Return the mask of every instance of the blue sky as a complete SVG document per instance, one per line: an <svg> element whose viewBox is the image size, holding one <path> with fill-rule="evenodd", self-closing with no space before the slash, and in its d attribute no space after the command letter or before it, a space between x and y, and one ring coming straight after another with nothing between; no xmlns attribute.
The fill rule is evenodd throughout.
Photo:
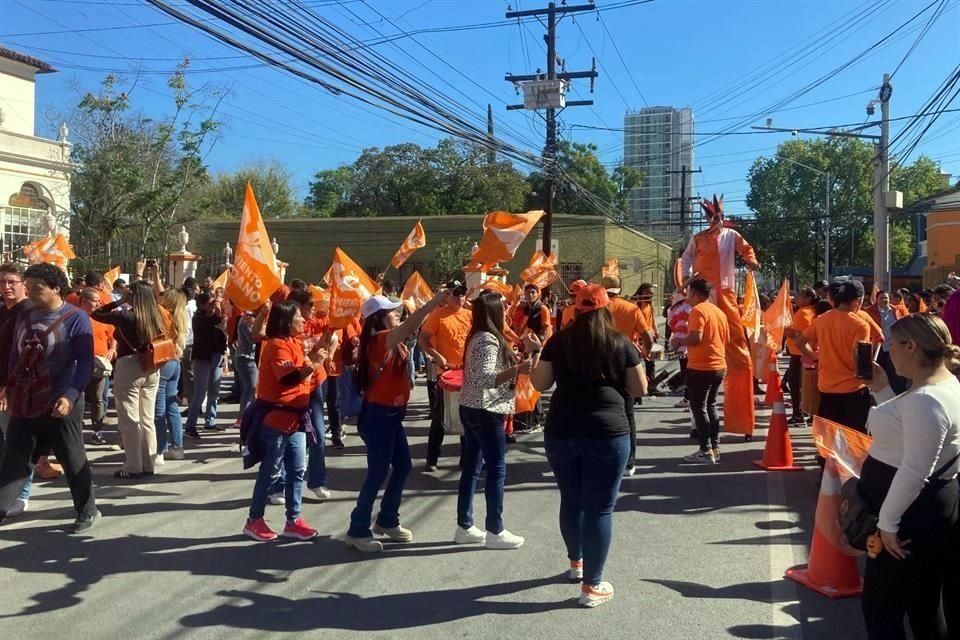
<svg viewBox="0 0 960 640"><path fill-rule="evenodd" d="M660 105L694 107L698 133L696 190L703 194L725 192L730 212L743 213L747 170L755 157L771 154L790 134L709 135L761 111L738 132L771 116L775 126L804 128L864 122L866 102L874 97L884 72L893 71L907 53L932 10L857 63L773 113L763 112L866 49L928 4L928 0L857 1L849 0L656 0L650 3L582 14L560 23L558 51L571 69L586 69L595 52L600 73L593 96L596 106L568 108L561 115L561 135L568 140L597 143L603 161L613 167L622 155L622 133L573 126L620 128L626 109ZM288 165L301 194L315 171L352 161L363 148L410 141L431 146L440 135L373 108L333 96L314 85L268 67L173 20L140 0L0 0L0 45L46 59L61 72L40 77L37 115L64 110L77 99L77 87L93 90L108 71L121 71L129 80L139 73L132 99L149 114L168 108L164 75L185 55L192 59L190 81L230 89L222 107L223 137L207 160L216 172L254 161L276 159ZM514 25L446 33L427 33L377 46L380 52L467 107L476 123L485 120L486 104L493 103L498 135L539 154L543 139L543 120L531 112L505 111L505 104L521 101L503 77L506 72L529 73L546 64L540 24ZM303 0L324 17L363 40L398 32L378 11L404 30L501 21L509 3L516 10L545 6L530 0ZM946 10L893 77L892 117L914 114L960 61L960 0L948 0ZM939 161L945 171L960 175L960 112L944 114L908 161L923 153ZM850 28L839 37L822 43L788 69L775 64L751 90L734 95L736 84L846 20ZM587 80L574 83L575 99L590 97ZM622 4L622 0L597 0L597 7ZM906 122L894 122L893 136ZM186 10L185 0L170 0Z"/></svg>

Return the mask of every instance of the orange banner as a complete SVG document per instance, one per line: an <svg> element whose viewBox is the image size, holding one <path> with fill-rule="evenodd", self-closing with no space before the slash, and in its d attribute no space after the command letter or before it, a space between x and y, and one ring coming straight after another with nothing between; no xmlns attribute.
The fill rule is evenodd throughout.
<svg viewBox="0 0 960 640"><path fill-rule="evenodd" d="M23 247L24 254L30 264L45 263L52 263L65 270L69 260L76 258L75 254L63 235L58 233L54 236L40 239Z"/></svg>
<svg viewBox="0 0 960 640"><path fill-rule="evenodd" d="M400 298L408 310L412 313L426 304L434 295L432 290L429 285L417 271L414 271L407 280L401 293Z"/></svg>
<svg viewBox="0 0 960 640"><path fill-rule="evenodd" d="M601 272L602 277L616 276L620 276L619 260L616 258L611 258L606 261L602 267Z"/></svg>
<svg viewBox="0 0 960 640"><path fill-rule="evenodd" d="M420 221L418 221L413 229L408 235L401 246L392 258L391 263L394 268L399 269L415 251L426 246L426 238L424 230Z"/></svg>
<svg viewBox="0 0 960 640"><path fill-rule="evenodd" d="M496 263L509 261L513 258L521 243L544 214L544 211L533 211L521 214L516 214L499 211L495 211L486 215L483 222L484 234L477 248L471 256L466 271L484 271Z"/></svg>
<svg viewBox="0 0 960 640"><path fill-rule="evenodd" d="M330 289L326 289L315 285L309 285L308 289L315 304L317 309L325 313L329 311L331 292L330 294Z"/></svg>
<svg viewBox="0 0 960 640"><path fill-rule="evenodd" d="M530 375L522 374L517 377L515 392L515 410L516 414L526 413L533 411L541 394L533 386L529 376Z"/></svg>
<svg viewBox="0 0 960 640"><path fill-rule="evenodd" d="M559 280L559 275L556 270L557 259L555 255L546 256L541 250L535 250L527 267L520 273L520 280L526 284L533 284L539 288L544 289Z"/></svg>
<svg viewBox="0 0 960 640"><path fill-rule="evenodd" d="M817 506L815 520L815 528L839 550L849 554L858 554L859 552L849 547L839 525L839 511L841 499L841 488L844 482L853 477L860 477L862 467L872 443L872 438L868 435L822 418L815 415L813 423L814 442L820 456L826 459Z"/></svg>
<svg viewBox="0 0 960 640"><path fill-rule="evenodd" d="M105 280L112 290L115 281L119 278L121 274L121 270L119 265L107 271L103 275Z"/></svg>
<svg viewBox="0 0 960 640"><path fill-rule="evenodd" d="M330 273L331 285L330 308L329 317L331 327L338 329L348 326L359 314L362 303L377 292L379 288L376 284L357 263L352 260L343 250L338 247L334 250L333 263Z"/></svg>
<svg viewBox="0 0 960 640"><path fill-rule="evenodd" d="M746 275L744 291L744 300L741 315L743 327L747 332L748 339L755 340L759 339L761 324L761 311L758 292L754 272L749 270Z"/></svg>
<svg viewBox="0 0 960 640"><path fill-rule="evenodd" d="M226 287L226 297L230 299L236 307L244 311L255 311L278 289L282 286L276 260L252 187L248 181L246 186L245 199L236 249L234 265L230 273Z"/></svg>
<svg viewBox="0 0 960 640"><path fill-rule="evenodd" d="M484 290L493 291L499 293L506 298L508 302L512 302L514 298L514 288L509 285L494 278L490 278L468 292L468 297L472 299L474 295Z"/></svg>
<svg viewBox="0 0 960 640"><path fill-rule="evenodd" d="M214 289L219 288L226 288L227 284L229 280L230 268L227 268L215 279L213 285Z"/></svg>

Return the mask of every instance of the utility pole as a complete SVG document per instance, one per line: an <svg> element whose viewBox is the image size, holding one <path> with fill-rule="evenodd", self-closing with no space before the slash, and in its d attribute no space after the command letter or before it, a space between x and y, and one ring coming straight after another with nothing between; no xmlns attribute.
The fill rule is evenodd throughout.
<svg viewBox="0 0 960 640"><path fill-rule="evenodd" d="M496 153L493 142L494 140L494 123L492 107L489 103L488 105L487 114L487 134L488 138L487 155L486 159L488 165L494 165L496 162Z"/></svg>
<svg viewBox="0 0 960 640"><path fill-rule="evenodd" d="M687 165L682 165L681 170L669 170L665 172L667 175L679 174L681 177L680 197L669 197L668 202L680 202L680 218L679 223L681 240L686 241L687 239L688 206L691 201L695 199L693 196L686 196L686 181L687 175L698 173L702 173L702 167L695 170L688 169Z"/></svg>
<svg viewBox="0 0 960 640"><path fill-rule="evenodd" d="M830 215L831 189L832 184L829 171L825 171L825 202L824 259L824 280L829 282L831 279L830 275L831 253L831 219Z"/></svg>
<svg viewBox="0 0 960 640"><path fill-rule="evenodd" d="M525 105L507 105L508 110L546 108L546 138L543 158L546 171L543 226L543 253L551 255L552 239L553 203L556 186L556 163L558 146L556 128L556 110L571 106L586 106L594 104L592 100L568 101L563 98L566 85L572 80L578 78L590 78L592 93L594 80L597 76L595 58L591 71L570 72L562 71L557 74L556 33L557 19L567 14L596 10L595 4L557 7L555 2L550 2L545 9L506 12L507 19L547 15L547 33L544 38L547 49L547 71L545 79L538 69L534 75L520 75L506 74L505 81L524 85ZM533 104L528 104L527 91L538 93ZM559 89L551 88L552 81L562 80L563 84ZM540 86L544 88L550 95L539 93Z"/></svg>
<svg viewBox="0 0 960 640"><path fill-rule="evenodd" d="M889 190L889 104L892 93L889 74L884 74L879 96L881 109L880 136L874 161L875 171L874 196L874 239L875 243L874 258L874 284L884 290L890 290L890 271L889 219L886 200L886 195Z"/></svg>

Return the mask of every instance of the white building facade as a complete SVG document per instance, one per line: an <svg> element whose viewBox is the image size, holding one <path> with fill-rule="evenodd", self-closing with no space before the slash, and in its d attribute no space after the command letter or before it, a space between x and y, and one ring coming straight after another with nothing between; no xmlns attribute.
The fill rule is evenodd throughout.
<svg viewBox="0 0 960 640"><path fill-rule="evenodd" d="M61 126L59 141L36 136L35 114L36 75L55 72L50 65L40 60L0 47L0 261L23 260L22 246L54 231L69 235L71 162L67 127Z"/></svg>
<svg viewBox="0 0 960 640"><path fill-rule="evenodd" d="M689 198L694 191L694 175L687 174L685 181L680 174L685 167L688 171L693 169L694 118L692 108L650 107L625 114L623 165L641 170L644 175L642 185L630 191L627 198L629 221L632 225L647 228L664 227L661 231L666 232L672 227L680 227L680 198Z"/></svg>

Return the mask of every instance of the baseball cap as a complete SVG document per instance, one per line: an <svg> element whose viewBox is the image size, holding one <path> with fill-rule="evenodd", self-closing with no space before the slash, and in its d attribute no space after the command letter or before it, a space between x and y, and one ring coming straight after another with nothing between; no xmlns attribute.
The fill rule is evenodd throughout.
<svg viewBox="0 0 960 640"><path fill-rule="evenodd" d="M402 303L398 301L394 302L381 295L375 295L363 302L360 309L361 315L364 320L381 311L391 311L400 307Z"/></svg>
<svg viewBox="0 0 960 640"><path fill-rule="evenodd" d="M862 283L856 280L851 279L847 279L842 281L834 281L831 285L831 293L835 302L840 304L850 302L863 297L865 293Z"/></svg>
<svg viewBox="0 0 960 640"><path fill-rule="evenodd" d="M465 295L467 291L466 287L463 283L458 280L451 280L446 283L445 288L451 290L453 295Z"/></svg>
<svg viewBox="0 0 960 640"><path fill-rule="evenodd" d="M608 293L612 293L618 296L621 292L622 288L620 277L611 275L612 276L606 276L601 279L601 285Z"/></svg>
<svg viewBox="0 0 960 640"><path fill-rule="evenodd" d="M578 311L585 312L590 312L605 307L609 304L609 297L606 290L603 285L590 284L578 289L576 296L576 307Z"/></svg>
<svg viewBox="0 0 960 640"><path fill-rule="evenodd" d="M569 286L568 290L571 297L574 297L578 291L587 286L587 282L581 279L572 282Z"/></svg>

